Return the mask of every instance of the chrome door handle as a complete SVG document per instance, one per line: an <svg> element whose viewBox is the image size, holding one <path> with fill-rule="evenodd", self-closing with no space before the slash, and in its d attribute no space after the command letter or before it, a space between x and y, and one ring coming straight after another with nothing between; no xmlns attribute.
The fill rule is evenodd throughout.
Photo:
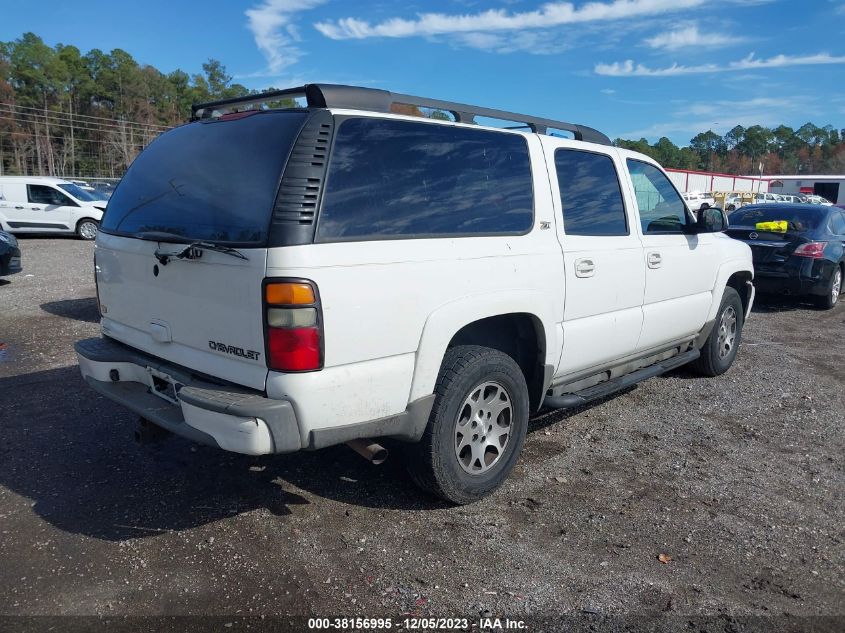
<svg viewBox="0 0 845 633"><path fill-rule="evenodd" d="M649 268L653 269L658 268L662 265L662 258L661 253L653 252L648 254L647 263Z"/></svg>
<svg viewBox="0 0 845 633"><path fill-rule="evenodd" d="M25 208L22 206L15 206L14 208L19 210Z"/></svg>
<svg viewBox="0 0 845 633"><path fill-rule="evenodd" d="M584 258L575 261L575 273L576 277L584 278L593 276L596 268L594 261L589 258Z"/></svg>
<svg viewBox="0 0 845 633"><path fill-rule="evenodd" d="M33 206L32 208L31 206L31 210L42 210L40 209L42 208Z"/></svg>

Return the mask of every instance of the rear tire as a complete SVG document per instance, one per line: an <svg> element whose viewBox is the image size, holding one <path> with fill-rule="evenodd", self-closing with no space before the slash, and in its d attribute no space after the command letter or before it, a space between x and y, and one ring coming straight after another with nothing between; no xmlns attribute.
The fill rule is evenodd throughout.
<svg viewBox="0 0 845 633"><path fill-rule="evenodd" d="M743 304L737 291L731 287L726 287L717 315L714 327L702 348L700 357L689 365L693 370L705 376L713 377L725 373L731 366L735 359L739 348L744 320Z"/></svg>
<svg viewBox="0 0 845 633"><path fill-rule="evenodd" d="M823 296L816 297L816 303L819 308L826 310L832 309L837 305L842 289L843 272L841 266L837 266L829 281L827 288L827 293Z"/></svg>
<svg viewBox="0 0 845 633"><path fill-rule="evenodd" d="M406 447L406 465L412 479L420 487L454 504L464 504L476 501L491 493L504 482L518 459L527 431L529 412L529 396L525 378L519 366L511 357L497 350L469 344L448 349L435 386L435 401L425 433L419 443Z"/></svg>
<svg viewBox="0 0 845 633"><path fill-rule="evenodd" d="M95 220L88 218L84 218L77 223L76 232L77 235L80 239L90 241L96 238L98 231L98 224Z"/></svg>

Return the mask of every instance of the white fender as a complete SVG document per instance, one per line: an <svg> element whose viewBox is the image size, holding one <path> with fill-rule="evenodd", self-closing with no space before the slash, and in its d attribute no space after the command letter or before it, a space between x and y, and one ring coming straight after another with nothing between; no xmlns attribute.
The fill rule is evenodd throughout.
<svg viewBox="0 0 845 633"><path fill-rule="evenodd" d="M425 323L416 355L416 360L410 396L410 402L432 393L449 342L461 328L480 319L507 314L524 313L534 316L542 324L545 335L546 364L556 364L563 342L558 339L553 301L548 292L522 289L506 289L493 292L470 295L445 304L429 315Z"/></svg>
<svg viewBox="0 0 845 633"><path fill-rule="evenodd" d="M729 278L736 273L741 272L746 273L750 272L753 279L753 267L750 269L748 260L736 258L728 260L720 266L716 277L716 281L713 292L713 298L706 322L711 322L716 318L723 296ZM749 311L751 306L749 303Z"/></svg>

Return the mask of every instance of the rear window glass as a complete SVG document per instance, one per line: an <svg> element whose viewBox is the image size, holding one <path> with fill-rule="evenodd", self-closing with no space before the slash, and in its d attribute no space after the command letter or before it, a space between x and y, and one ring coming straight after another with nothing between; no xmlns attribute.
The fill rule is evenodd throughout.
<svg viewBox="0 0 845 633"><path fill-rule="evenodd" d="M816 229L827 215L825 211L820 209L810 209L788 206L779 206L775 204L765 204L767 205L743 207L733 212L729 217L730 227L741 227L754 228L757 223L761 222L784 221L788 222L790 231L804 231Z"/></svg>
<svg viewBox="0 0 845 633"><path fill-rule="evenodd" d="M266 241L272 212L281 174L292 145L307 115L300 112L265 112L234 119L196 122L168 131L153 142L138 156L111 197L101 228L106 232L143 237L144 232L172 234L175 240L198 240L244 244L260 244Z"/></svg>
<svg viewBox="0 0 845 633"><path fill-rule="evenodd" d="M351 118L341 123L333 150L318 228L318 239L324 241L479 234L517 234L527 232L533 224L533 191L527 142L521 135L435 124L372 118Z"/></svg>

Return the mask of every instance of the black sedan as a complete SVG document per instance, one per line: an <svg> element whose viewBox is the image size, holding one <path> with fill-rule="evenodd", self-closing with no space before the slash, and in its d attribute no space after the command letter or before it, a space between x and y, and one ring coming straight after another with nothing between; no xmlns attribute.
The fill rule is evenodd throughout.
<svg viewBox="0 0 845 633"><path fill-rule="evenodd" d="M805 204L786 204L772 203L741 207L729 216L728 235L751 246L755 270L755 286L758 292L812 296L820 307L830 309L836 305L843 289L842 279L845 274L845 211L836 207Z"/></svg>
<svg viewBox="0 0 845 633"><path fill-rule="evenodd" d="M21 261L21 255L16 238L12 235L0 230L0 277L20 272L22 270Z"/></svg>

